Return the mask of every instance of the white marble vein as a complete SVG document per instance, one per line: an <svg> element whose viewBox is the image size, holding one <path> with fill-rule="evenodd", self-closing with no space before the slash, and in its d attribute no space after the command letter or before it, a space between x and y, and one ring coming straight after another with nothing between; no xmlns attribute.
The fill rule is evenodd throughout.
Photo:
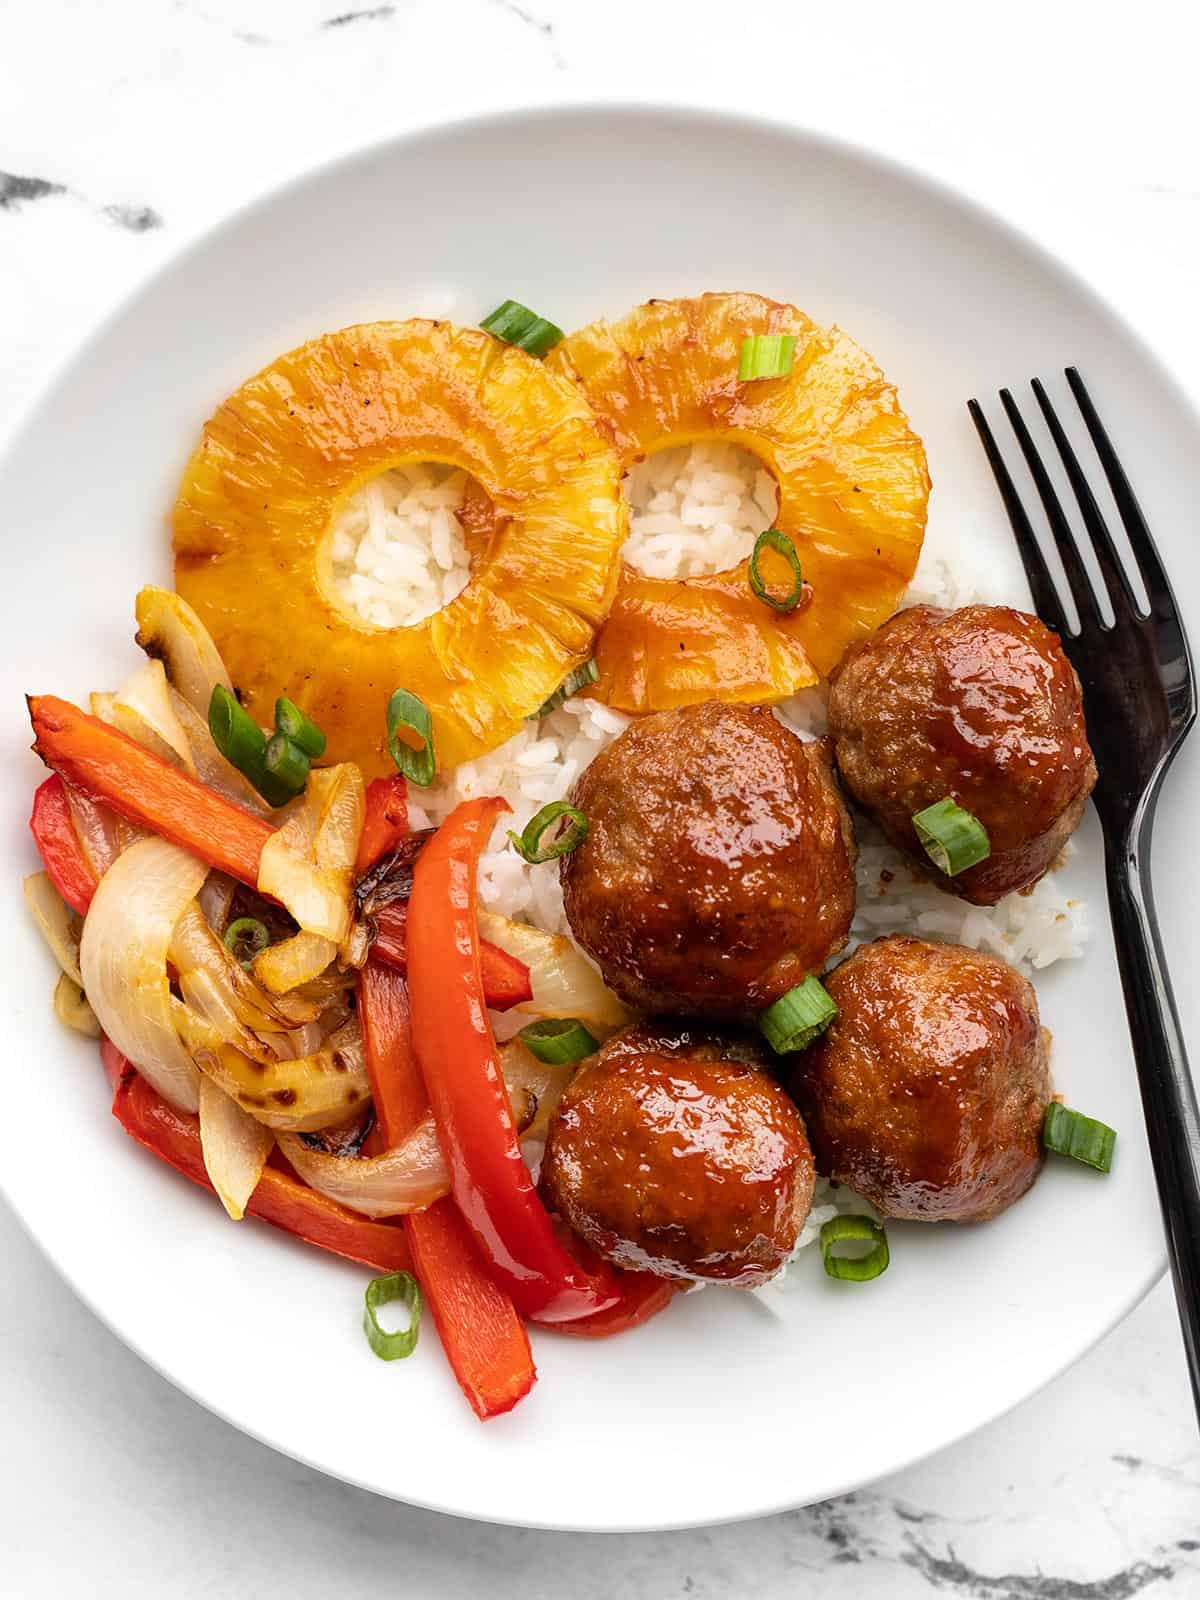
<svg viewBox="0 0 1200 1600"><path fill-rule="evenodd" d="M106 7L63 0L4 0L0 7L0 437L95 319L188 237L270 184L346 148L433 118L505 103L619 93L691 98L792 118L879 146L977 192L1025 222L1111 296L1200 394L1200 185L1196 179L1195 15L1172 0L1053 7L1027 0L988 10L945 0L818 7L795 0L642 0L395 0L127 0ZM1072 1373L1007 1418L921 1467L830 1504L739 1527L640 1537L555 1536L461 1524L372 1498L282 1460L195 1407L146 1368L83 1312L0 1207L0 1595L29 1600L62 1596L358 1597L379 1592L473 1600L627 1600L684 1595L700 1600L1125 1600L1200 1597L1200 1453L1169 1291L1163 1287Z"/></svg>

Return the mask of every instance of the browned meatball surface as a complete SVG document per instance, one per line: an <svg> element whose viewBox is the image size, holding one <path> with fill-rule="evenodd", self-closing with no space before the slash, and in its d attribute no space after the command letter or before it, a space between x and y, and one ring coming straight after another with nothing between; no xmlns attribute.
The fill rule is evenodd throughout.
<svg viewBox="0 0 1200 1600"><path fill-rule="evenodd" d="M861 947L824 981L840 1015L799 1064L793 1089L803 1110L820 1171L858 1190L885 1216L920 1221L978 1221L1002 1212L1032 1186L1042 1163L1040 1131L1051 1088L1048 1061L1049 1035L1041 1028L1036 997L1031 985L1003 960L969 949L894 935Z"/></svg>
<svg viewBox="0 0 1200 1600"><path fill-rule="evenodd" d="M815 1174L803 1121L792 1100L761 1068L756 1045L700 1023L640 1022L610 1039L567 1089L551 1121L540 1180L548 1204L603 1257L623 1268L646 1270L665 1277L710 1280L749 1288L768 1280L789 1258L811 1204Z"/></svg>
<svg viewBox="0 0 1200 1600"><path fill-rule="evenodd" d="M952 611L919 605L897 614L871 636L849 650L833 676L828 719L839 771L854 800L879 821L890 838L944 887L975 904L987 905L1035 883L1050 867L1080 820L1097 774L1086 734L1079 681L1055 634L1034 617L1006 607L975 605ZM951 880L938 872L920 845L912 825L912 815L948 795L975 815L989 833L991 856Z"/></svg>
<svg viewBox="0 0 1200 1600"><path fill-rule="evenodd" d="M732 1019L751 1016L823 964L846 943L855 903L854 844L849 819L831 775L828 741L804 742L782 726L766 708L710 702L645 717L631 725L584 770L571 797L590 820L589 836L561 865L566 912L574 935L621 997L637 1009Z"/></svg>

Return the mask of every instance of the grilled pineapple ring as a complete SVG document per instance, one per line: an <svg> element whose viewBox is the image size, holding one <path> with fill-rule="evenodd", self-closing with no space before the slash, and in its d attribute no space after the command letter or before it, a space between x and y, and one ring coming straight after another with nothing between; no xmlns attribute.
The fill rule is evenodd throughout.
<svg viewBox="0 0 1200 1600"><path fill-rule="evenodd" d="M385 707L391 691L401 686L418 695L431 710L439 767L446 768L500 745L592 650L595 630L611 604L626 521L618 462L578 387L531 357L484 334L443 322L413 321L359 325L317 339L281 357L228 397L205 426L202 441L186 469L173 515L177 589L201 616L254 717L269 725L276 695L287 694L324 728L332 761L355 760L370 774L391 769L385 745ZM463 468L494 502L494 516L468 539L474 560L470 583L446 608L414 626L381 630L349 613L334 591L328 548L330 528L341 505L369 477L403 463L432 460Z"/></svg>
<svg viewBox="0 0 1200 1600"><path fill-rule="evenodd" d="M778 528L793 541L811 595L792 613L777 613L752 594L746 561L728 572L686 581L654 580L624 565L614 607L597 641L598 697L627 712L657 711L710 698L754 702L783 698L831 671L849 643L871 631L893 610L916 568L923 537L929 481L923 448L875 361L841 331L823 329L792 307L740 292L647 303L616 324L596 322L571 335L553 351L546 365L577 380L620 455L624 471L651 451L704 439L719 439L749 449L773 473L779 489ZM783 379L738 383L737 368L742 339L760 333L794 333L797 342L791 375Z"/></svg>

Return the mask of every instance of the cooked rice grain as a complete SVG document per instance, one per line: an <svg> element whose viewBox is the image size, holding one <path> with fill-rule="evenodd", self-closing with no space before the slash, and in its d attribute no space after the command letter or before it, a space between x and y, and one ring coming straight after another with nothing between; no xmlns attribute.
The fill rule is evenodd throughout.
<svg viewBox="0 0 1200 1600"><path fill-rule="evenodd" d="M470 575L470 562L457 512L462 502L466 479L464 473L443 465L418 463L389 470L369 480L345 504L334 526L330 551L334 584L342 600L368 622L383 628L415 624L448 604L466 586Z"/></svg>

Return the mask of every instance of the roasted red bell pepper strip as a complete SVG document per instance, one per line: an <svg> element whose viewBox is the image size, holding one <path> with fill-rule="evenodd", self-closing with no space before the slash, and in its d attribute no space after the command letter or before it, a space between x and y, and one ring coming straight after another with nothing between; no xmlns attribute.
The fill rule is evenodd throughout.
<svg viewBox="0 0 1200 1600"><path fill-rule="evenodd" d="M606 1310L621 1299L616 1281L607 1268L585 1272L561 1244L524 1163L485 1007L476 921L476 867L498 813L509 808L502 799L481 799L462 803L443 824L416 861L411 898L408 961L414 1044L450 1169L453 1194L494 1275L523 1314L554 1323Z"/></svg>
<svg viewBox="0 0 1200 1600"><path fill-rule="evenodd" d="M614 1271L622 1296L616 1304L589 1317L553 1324L554 1331L581 1338L601 1338L627 1331L644 1323L666 1308L684 1287L681 1283L650 1274ZM585 1242L556 1220L556 1228L573 1256L586 1268L599 1264L599 1259Z"/></svg>
<svg viewBox="0 0 1200 1600"><path fill-rule="evenodd" d="M505 1011L532 998L529 968L517 958L485 940L479 940L481 972L487 1006L492 1010ZM374 915L377 937L371 948L372 958L402 972L407 971L407 943L408 901L395 901L381 907Z"/></svg>
<svg viewBox="0 0 1200 1600"><path fill-rule="evenodd" d="M402 1221L422 1288L456 1379L477 1416L484 1419L507 1412L531 1389L536 1375L527 1334L510 1298L492 1280L451 1196L424 1211L407 1214ZM370 961L359 978L358 1004L380 1144L384 1149L400 1142L428 1110L428 1099L412 1046L408 993L405 979L396 971Z"/></svg>
<svg viewBox="0 0 1200 1600"><path fill-rule="evenodd" d="M36 789L30 820L30 828L47 872L62 899L81 916L86 914L98 882L83 852L74 825L63 780L54 772Z"/></svg>
<svg viewBox="0 0 1200 1600"><path fill-rule="evenodd" d="M358 1008L376 1120L384 1150L400 1143L429 1110L428 1098L412 1047L409 992L403 975L371 960L359 975Z"/></svg>
<svg viewBox="0 0 1200 1600"><path fill-rule="evenodd" d="M628 1331L648 1321L665 1309L680 1291L681 1285L646 1273L618 1274L622 1296L617 1304L587 1317L552 1325L555 1332L582 1338L602 1338Z"/></svg>
<svg viewBox="0 0 1200 1600"><path fill-rule="evenodd" d="M495 1283L453 1198L449 1195L425 1210L405 1217L405 1233L415 1264L415 1270L455 1376L475 1414L483 1421L508 1412L532 1389L537 1375L526 1329L510 1297Z"/></svg>
<svg viewBox="0 0 1200 1600"><path fill-rule="evenodd" d="M479 944L482 981L486 1003L490 1009L502 1012L533 999L529 967L515 956L488 941L480 939Z"/></svg>
<svg viewBox="0 0 1200 1600"><path fill-rule="evenodd" d="M248 1212L310 1243L382 1273L414 1269L404 1232L390 1222L372 1221L353 1212L304 1185L291 1174L269 1166L265 1168L247 1206ZM107 1039L101 1047L106 1069L114 1083L113 1114L133 1138L200 1186L212 1189L204 1165L197 1118L172 1108L131 1066Z"/></svg>
<svg viewBox="0 0 1200 1600"><path fill-rule="evenodd" d="M373 780L367 785L364 826L360 836L355 872L362 873L395 848L407 831L407 787L405 778L399 773L392 777Z"/></svg>
<svg viewBox="0 0 1200 1600"><path fill-rule="evenodd" d="M36 696L28 701L37 754L68 783L101 800L129 819L178 844L249 887L256 888L261 850L274 831L270 824L177 769L113 727L54 696Z"/></svg>

